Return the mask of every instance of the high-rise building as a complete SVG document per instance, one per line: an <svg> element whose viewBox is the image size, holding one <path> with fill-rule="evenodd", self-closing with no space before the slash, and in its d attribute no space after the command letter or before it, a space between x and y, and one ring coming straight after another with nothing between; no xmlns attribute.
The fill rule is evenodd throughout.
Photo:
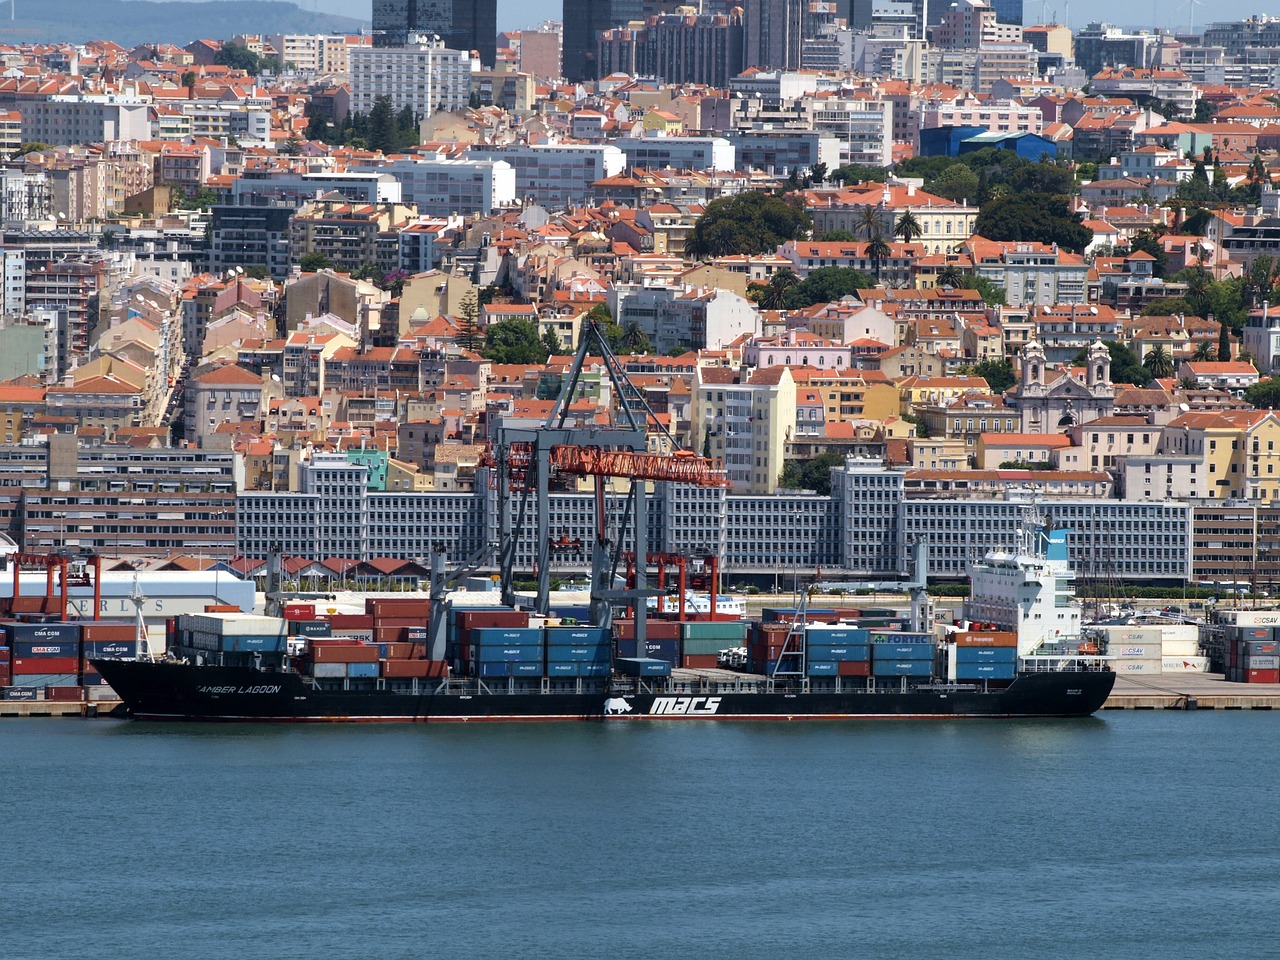
<svg viewBox="0 0 1280 960"><path fill-rule="evenodd" d="M439 36L448 49L478 52L483 63L492 67L496 58L496 39L497 33L496 0L373 0L372 21L374 45L381 47L401 47L410 43L413 35Z"/></svg>
<svg viewBox="0 0 1280 960"><path fill-rule="evenodd" d="M616 71L657 78L668 84L704 84L716 87L727 87L730 80L742 71L743 31L742 16L735 14L660 14L650 18L643 28L618 28L602 33L599 48L601 72L605 75Z"/></svg>
<svg viewBox="0 0 1280 960"><path fill-rule="evenodd" d="M563 60L565 79L575 81L599 79L597 55L600 36L603 31L644 19L645 0L563 0Z"/></svg>
<svg viewBox="0 0 1280 960"><path fill-rule="evenodd" d="M765 69L796 70L801 67L801 51L807 5L804 0L745 0L745 61L747 66Z"/></svg>

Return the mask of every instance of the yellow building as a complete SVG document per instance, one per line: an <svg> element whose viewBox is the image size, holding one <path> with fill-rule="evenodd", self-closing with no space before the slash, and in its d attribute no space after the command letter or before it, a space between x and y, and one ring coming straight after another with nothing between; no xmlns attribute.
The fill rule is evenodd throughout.
<svg viewBox="0 0 1280 960"><path fill-rule="evenodd" d="M931 377L912 376L898 381L900 415L918 415L923 407L939 405L971 392L989 394L989 385L984 378L975 376Z"/></svg>
<svg viewBox="0 0 1280 960"><path fill-rule="evenodd" d="M1192 498L1219 499L1235 498L1271 502L1280 499L1280 418L1275 411L1255 410L1234 410L1217 412L1191 412L1177 418L1166 427L1161 443L1161 454L1199 458L1199 462L1187 481L1185 496Z"/></svg>
<svg viewBox="0 0 1280 960"><path fill-rule="evenodd" d="M794 435L796 419L796 385L788 368L779 366L757 370L745 384L737 372L727 368L699 367L694 377L692 438L693 448L723 461L733 493L759 495L774 493L783 468L786 446Z"/></svg>
<svg viewBox="0 0 1280 960"><path fill-rule="evenodd" d="M643 117L642 126L647 136L656 132L665 135L679 135L684 129L683 119L675 114L665 110L657 109L652 109Z"/></svg>
<svg viewBox="0 0 1280 960"><path fill-rule="evenodd" d="M872 376L853 370L813 370L801 368L792 371L796 382L818 393L822 398L826 422L831 423L858 420L884 421L899 416L899 392L897 386L878 375Z"/></svg>

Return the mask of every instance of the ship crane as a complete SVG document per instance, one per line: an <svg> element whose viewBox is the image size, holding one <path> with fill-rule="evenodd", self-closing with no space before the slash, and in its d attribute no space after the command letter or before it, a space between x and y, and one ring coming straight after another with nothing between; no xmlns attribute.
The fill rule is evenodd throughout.
<svg viewBox="0 0 1280 960"><path fill-rule="evenodd" d="M499 576L504 603L516 602L513 586L517 547L533 500L533 544L537 586L534 608L537 615L548 615L552 551L558 547L550 532L551 514L550 484L553 474L594 479L594 536L589 546L591 561L591 621L600 628L611 627L613 603L630 605L636 610L636 639L645 640L646 599L659 594L647 588L645 565L637 565L634 581L626 590L613 588L624 544L637 556L648 556L647 483L672 482L714 489L729 486L722 464L682 449L626 373L596 323L583 327L573 362L546 422L537 428L498 427L483 465L491 469L499 507ZM579 423L571 417L570 406L576 398L588 356L599 357L612 389L615 408L609 424ZM606 496L607 484L614 479L628 481L617 531L610 532ZM653 427L669 453L652 453L649 444L649 427Z"/></svg>

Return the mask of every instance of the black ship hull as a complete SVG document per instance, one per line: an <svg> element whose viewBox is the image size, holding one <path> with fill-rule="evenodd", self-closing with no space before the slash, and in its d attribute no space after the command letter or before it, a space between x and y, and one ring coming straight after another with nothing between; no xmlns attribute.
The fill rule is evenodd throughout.
<svg viewBox="0 0 1280 960"><path fill-rule="evenodd" d="M1116 679L1113 672L1052 672L1023 674L1005 687L929 686L868 688L864 681L838 689L813 685L809 691L784 689L777 683L771 692L762 681L753 690L740 684L686 684L620 689L603 682L581 688L540 692L499 687L486 689L428 681L416 689L322 689L294 673L159 661L93 660L93 665L122 699L129 715L140 719L289 722L426 722L678 719L773 720L888 718L957 718L1084 717L1101 709Z"/></svg>

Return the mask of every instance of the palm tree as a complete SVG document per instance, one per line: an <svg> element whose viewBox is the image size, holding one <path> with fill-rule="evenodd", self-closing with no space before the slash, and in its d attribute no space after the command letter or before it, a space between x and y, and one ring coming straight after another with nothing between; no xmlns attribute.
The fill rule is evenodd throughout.
<svg viewBox="0 0 1280 960"><path fill-rule="evenodd" d="M1172 376L1174 372L1174 368L1172 359L1168 352L1162 344L1157 344L1143 356L1142 366L1154 377L1160 379Z"/></svg>
<svg viewBox="0 0 1280 960"><path fill-rule="evenodd" d="M947 287L958 288L963 282L963 273L955 263L947 263L939 273L937 277L937 285Z"/></svg>
<svg viewBox="0 0 1280 960"><path fill-rule="evenodd" d="M623 343L632 353L645 353L649 351L650 345L647 335L636 319L629 319L623 329L622 338Z"/></svg>
<svg viewBox="0 0 1280 960"><path fill-rule="evenodd" d="M759 300L760 306L767 310L782 310L786 304L786 293L801 281L791 268L781 268L774 273Z"/></svg>
<svg viewBox="0 0 1280 960"><path fill-rule="evenodd" d="M922 236L924 231L922 225L912 212L908 210L900 216L893 232L905 243L910 243Z"/></svg>
<svg viewBox="0 0 1280 960"><path fill-rule="evenodd" d="M881 282L881 271L882 261L892 255L892 250L883 239L880 234L876 233L869 242L867 248L867 255L871 260L874 268L877 284Z"/></svg>
<svg viewBox="0 0 1280 960"><path fill-rule="evenodd" d="M862 208L856 216L857 226L865 235L868 241L880 233L881 225L881 217L880 210L876 207L869 205Z"/></svg>
<svg viewBox="0 0 1280 960"><path fill-rule="evenodd" d="M1193 360L1197 362L1211 362L1215 360L1217 356L1217 346L1211 341L1207 340L1199 343L1196 348L1193 355Z"/></svg>

